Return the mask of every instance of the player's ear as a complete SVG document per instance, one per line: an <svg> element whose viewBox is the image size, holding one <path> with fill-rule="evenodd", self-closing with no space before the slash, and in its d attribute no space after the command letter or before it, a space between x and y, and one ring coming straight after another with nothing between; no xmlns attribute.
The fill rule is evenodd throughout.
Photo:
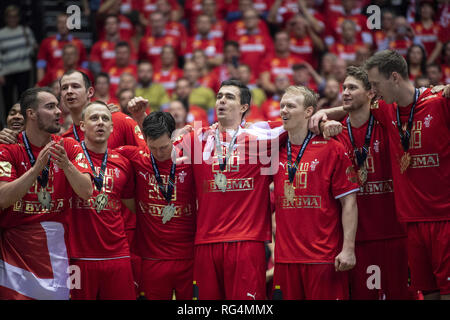
<svg viewBox="0 0 450 320"><path fill-rule="evenodd" d="M84 121L80 121L80 128L82 132L85 132L86 131L85 126L85 122Z"/></svg>

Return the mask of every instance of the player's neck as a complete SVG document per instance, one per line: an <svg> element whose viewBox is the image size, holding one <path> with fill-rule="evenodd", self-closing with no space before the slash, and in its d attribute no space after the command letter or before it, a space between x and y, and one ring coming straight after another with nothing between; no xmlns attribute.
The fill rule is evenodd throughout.
<svg viewBox="0 0 450 320"><path fill-rule="evenodd" d="M349 115L351 126L355 128L358 128L365 124L369 119L370 115L370 102L368 102L365 104L360 108L356 110L352 111L349 112Z"/></svg>
<svg viewBox="0 0 450 320"><path fill-rule="evenodd" d="M412 83L408 81L404 81L400 86L397 97L396 101L399 107L406 107L413 103L414 102L415 92L415 88Z"/></svg>
<svg viewBox="0 0 450 320"><path fill-rule="evenodd" d="M95 153L101 154L106 152L107 148L107 140L101 143L93 142L85 138L85 144L87 149Z"/></svg>
<svg viewBox="0 0 450 320"><path fill-rule="evenodd" d="M218 124L219 132L224 132L227 130L236 130L239 128L241 121L239 121L232 119L234 120L225 120L219 121L219 126Z"/></svg>
<svg viewBox="0 0 450 320"><path fill-rule="evenodd" d="M37 147L42 147L44 146L51 141L51 134L38 128L37 126L33 125L29 124L31 125L26 126L25 133L26 131L26 136L29 142L33 145Z"/></svg>
<svg viewBox="0 0 450 320"><path fill-rule="evenodd" d="M298 145L302 145L302 144L306 137L308 133L308 129L307 125L300 125L299 127L293 130L288 131L289 141L290 139L291 144Z"/></svg>
<svg viewBox="0 0 450 320"><path fill-rule="evenodd" d="M82 119L82 112L84 108L84 105L82 108L78 109L70 109L70 113L72 120L73 124L77 126L79 126Z"/></svg>

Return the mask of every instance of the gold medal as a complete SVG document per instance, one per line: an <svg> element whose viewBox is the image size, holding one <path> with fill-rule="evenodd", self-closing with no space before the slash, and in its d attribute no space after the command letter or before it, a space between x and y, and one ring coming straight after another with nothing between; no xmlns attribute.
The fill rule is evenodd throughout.
<svg viewBox="0 0 450 320"><path fill-rule="evenodd" d="M48 192L43 188L41 188L37 195L38 195L38 199L44 210L50 210L51 206L51 196L49 192Z"/></svg>
<svg viewBox="0 0 450 320"><path fill-rule="evenodd" d="M364 165L358 169L358 176L361 187L362 186L366 183L367 179L368 172Z"/></svg>
<svg viewBox="0 0 450 320"><path fill-rule="evenodd" d="M295 190L292 184L286 181L284 187L284 194L288 202L292 205L294 204L295 192Z"/></svg>
<svg viewBox="0 0 450 320"><path fill-rule="evenodd" d="M214 180L217 187L223 192L227 191L226 190L227 183L227 179L225 175L221 173L216 173L215 176Z"/></svg>
<svg viewBox="0 0 450 320"><path fill-rule="evenodd" d="M411 160L411 156L408 152L404 152L403 156L401 157L400 164L400 171L402 175L405 171L406 171L410 164Z"/></svg>
<svg viewBox="0 0 450 320"><path fill-rule="evenodd" d="M107 205L108 201L108 197L105 193L101 193L97 195L95 199L95 203L94 205L97 212L98 213L104 209Z"/></svg>
<svg viewBox="0 0 450 320"><path fill-rule="evenodd" d="M164 224L172 219L172 218L175 214L176 213L176 209L174 205L172 204L165 206L162 213L163 218L162 220L163 224Z"/></svg>

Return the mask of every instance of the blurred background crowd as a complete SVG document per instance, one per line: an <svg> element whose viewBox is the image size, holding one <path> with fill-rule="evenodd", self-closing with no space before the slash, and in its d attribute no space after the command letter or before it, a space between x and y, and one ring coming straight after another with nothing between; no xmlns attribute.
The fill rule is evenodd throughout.
<svg viewBox="0 0 450 320"><path fill-rule="evenodd" d="M291 84L307 86L320 94L319 108L326 108L341 105L342 84L348 65L360 65L375 52L384 49L395 49L408 61L410 80L418 87L450 83L450 0L381 0L375 1L335 0L102 0L56 1L2 0L0 6L3 18L0 22L0 128L18 123L20 115L13 106L26 88L37 86L49 86L59 96L59 79L66 70L75 69L85 72L91 79L95 89L94 99L116 104L127 114L127 102L136 95L149 99L149 112L156 110L170 111L179 125L199 120L205 125L215 122L215 96L221 82L230 78L239 79L250 87L252 92L252 105L246 121L279 120L279 100L285 89ZM367 20L374 12L366 13L369 5L378 5L380 29L368 27ZM71 4L80 7L79 16L66 10ZM76 25L73 19L81 17L81 28L67 28ZM65 129L70 125L70 117L64 117ZM61 105L64 116L69 112ZM377 22L377 17L372 16L371 21Z"/></svg>

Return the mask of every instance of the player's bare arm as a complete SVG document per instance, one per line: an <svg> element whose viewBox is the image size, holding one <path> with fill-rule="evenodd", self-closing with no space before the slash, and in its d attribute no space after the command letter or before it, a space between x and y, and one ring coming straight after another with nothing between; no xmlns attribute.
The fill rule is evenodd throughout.
<svg viewBox="0 0 450 320"><path fill-rule="evenodd" d="M12 205L17 201L23 198L41 174L43 170L47 165L50 154L50 148L55 144L52 140L41 150L36 160L35 165L21 176L13 181L9 182L0 182L0 208L6 208Z"/></svg>
<svg viewBox="0 0 450 320"><path fill-rule="evenodd" d="M81 173L72 163L69 159L65 150L63 146L63 140L61 140L60 143L56 143L50 148L51 159L56 165L64 171L66 177L75 193L82 199L87 200L92 196L93 190L91 179L91 176L87 173Z"/></svg>
<svg viewBox="0 0 450 320"><path fill-rule="evenodd" d="M323 129L320 125L330 119L331 120L340 120L344 118L347 114L347 112L342 105L338 107L327 109L322 109L313 114L309 120L308 126L310 131L311 131L316 134L320 134L322 129Z"/></svg>
<svg viewBox="0 0 450 320"><path fill-rule="evenodd" d="M341 203L342 209L342 222L344 238L343 243L342 251L336 256L335 261L335 267L336 271L346 271L351 269L355 266L356 262L355 251L355 241L357 226L358 216L358 212L356 200L356 193L352 193L339 199Z"/></svg>
<svg viewBox="0 0 450 320"><path fill-rule="evenodd" d="M148 106L148 100L143 98L144 97L135 97L129 101L127 106L129 113L130 111L131 116L138 124L142 131L142 125L145 118L147 116L145 112Z"/></svg>
<svg viewBox="0 0 450 320"><path fill-rule="evenodd" d="M124 204L132 213L136 213L136 209L135 200L134 198L130 199L121 199L122 204Z"/></svg>

